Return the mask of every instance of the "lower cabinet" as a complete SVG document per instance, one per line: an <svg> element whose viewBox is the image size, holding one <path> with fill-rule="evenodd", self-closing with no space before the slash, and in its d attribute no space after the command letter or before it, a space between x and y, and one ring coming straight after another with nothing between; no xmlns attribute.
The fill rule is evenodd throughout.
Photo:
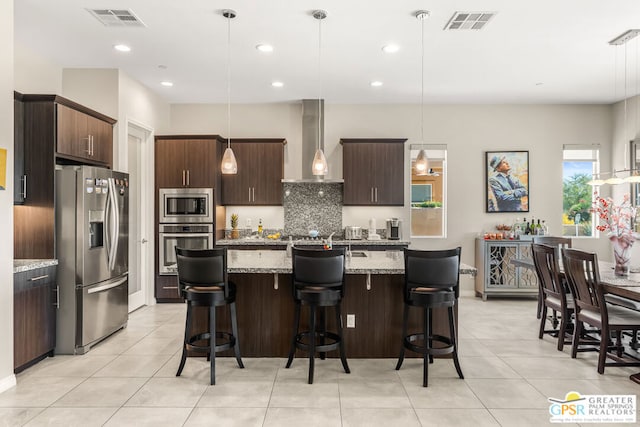
<svg viewBox="0 0 640 427"><path fill-rule="evenodd" d="M27 271L14 273L14 372L20 372L46 356L52 356L56 342L56 314L58 299L56 281L56 266L51 266Z"/></svg>
<svg viewBox="0 0 640 427"><path fill-rule="evenodd" d="M511 263L512 260L522 258L532 258L531 241L507 240L485 240L480 238L476 240L475 265L479 269L475 281L475 291L477 296L481 296L485 301L489 295L511 296L524 295L538 296L538 285L536 273L530 269L516 266Z"/></svg>

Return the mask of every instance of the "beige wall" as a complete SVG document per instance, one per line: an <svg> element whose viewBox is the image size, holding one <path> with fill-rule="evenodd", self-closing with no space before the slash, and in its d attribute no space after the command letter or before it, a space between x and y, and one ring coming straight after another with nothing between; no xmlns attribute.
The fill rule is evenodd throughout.
<svg viewBox="0 0 640 427"><path fill-rule="evenodd" d="M473 263L475 236L484 229L493 229L496 224L513 222L517 214L484 213L484 152L488 150L528 150L530 154L530 211L526 216L546 219L553 234L561 233L562 189L562 144L602 144L602 160L605 165L610 163L609 147L612 136L611 106L602 105L425 105L425 142L448 144L448 194L447 239L424 238L412 240L412 246L421 249L437 248L462 245L464 262ZM328 158L331 178L342 178L342 151L338 139L363 137L386 138L408 138L407 144L419 142L420 130L420 107L416 105L327 105L325 109L325 150ZM236 137L285 137L288 142L285 151L285 178L292 178L301 176L301 117L301 103L296 102L289 104L257 105L241 105L232 107L232 135ZM171 105L171 133L211 133L227 136L226 105ZM386 217L397 217L403 219L403 236L409 236L409 204L404 207L344 207L343 224L368 227L368 218L375 218L378 228L383 228ZM257 217L267 218L265 224L278 223L280 211L272 208L244 207L227 209L228 214L238 211L252 218L255 229ZM408 148L405 158L405 201L408 197L410 174ZM584 241L577 245L590 248L595 242Z"/></svg>
<svg viewBox="0 0 640 427"><path fill-rule="evenodd" d="M6 2L5 7L0 8L0 50L3 54L0 60L0 113L0 148L7 149L6 190L0 192L0 234L4 241L0 246L0 341L1 345L0 356L0 393L16 384L13 372L13 245L8 242L13 240L13 108L14 73L13 56L13 2Z"/></svg>
<svg viewBox="0 0 640 427"><path fill-rule="evenodd" d="M117 120L119 103L118 97L119 73L117 69L68 69L63 69L62 78L62 92L59 94L94 110L111 117Z"/></svg>
<svg viewBox="0 0 640 427"><path fill-rule="evenodd" d="M38 94L62 94L62 69L59 65L49 61L46 59L36 55L27 48L21 45L17 45L13 47L14 49L14 80L13 89L21 93ZM6 58L9 53L3 51Z"/></svg>

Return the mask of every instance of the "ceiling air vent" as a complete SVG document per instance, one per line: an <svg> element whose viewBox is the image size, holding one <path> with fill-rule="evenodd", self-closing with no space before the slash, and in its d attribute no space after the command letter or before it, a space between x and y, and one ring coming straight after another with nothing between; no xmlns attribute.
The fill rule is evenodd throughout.
<svg viewBox="0 0 640 427"><path fill-rule="evenodd" d="M496 12L455 12L443 30L482 30L490 20L495 16Z"/></svg>
<svg viewBox="0 0 640 427"><path fill-rule="evenodd" d="M145 25L131 10L109 9L87 9L90 13L104 25L110 27L144 27Z"/></svg>

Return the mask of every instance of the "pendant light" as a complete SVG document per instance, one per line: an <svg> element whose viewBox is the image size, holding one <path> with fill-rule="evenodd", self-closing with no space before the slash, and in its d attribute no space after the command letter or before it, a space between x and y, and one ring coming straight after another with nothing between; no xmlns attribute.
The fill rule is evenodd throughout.
<svg viewBox="0 0 640 427"><path fill-rule="evenodd" d="M230 46L231 44L230 25L231 19L236 18L236 12L229 9L222 10L222 14L227 20L228 25L227 38L227 101L228 130L227 147L224 152L221 165L221 174L237 174L237 162L230 145L231 139L231 53L230 55L231 50Z"/></svg>
<svg viewBox="0 0 640 427"><path fill-rule="evenodd" d="M315 10L312 14L313 17L318 20L318 30L319 34L318 43L318 77L319 85L318 108L318 142L317 147L312 164L312 174L315 176L322 176L328 174L328 166L326 158L321 147L321 141L323 136L322 127L322 90L321 67L321 49L322 37L321 26L322 20L327 17L327 12L323 10Z"/></svg>
<svg viewBox="0 0 640 427"><path fill-rule="evenodd" d="M421 141L424 142L424 22L430 17L430 11L421 10L415 13L416 18L421 21L421 108L420 112L421 122ZM429 171L428 157L425 150L421 149L419 152L414 165L416 174L418 176L428 175Z"/></svg>

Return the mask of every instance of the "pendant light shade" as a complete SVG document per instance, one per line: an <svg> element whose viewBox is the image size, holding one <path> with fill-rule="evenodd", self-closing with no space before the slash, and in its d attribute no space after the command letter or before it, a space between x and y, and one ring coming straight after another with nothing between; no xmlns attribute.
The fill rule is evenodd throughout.
<svg viewBox="0 0 640 427"><path fill-rule="evenodd" d="M233 150L229 147L227 147L224 152L221 165L221 174L237 174L237 162Z"/></svg>
<svg viewBox="0 0 640 427"><path fill-rule="evenodd" d="M429 168L427 155L425 150L421 149L419 152L414 165L415 171L415 175L419 176L429 175Z"/></svg>
<svg viewBox="0 0 640 427"><path fill-rule="evenodd" d="M236 12L229 9L222 10L222 14L227 20L228 25L227 50L227 76L228 118L228 131L227 147L223 155L221 166L221 174L237 174L237 162L230 145L231 139L231 62L230 47L231 43L230 30L230 20L236 17Z"/></svg>
<svg viewBox="0 0 640 427"><path fill-rule="evenodd" d="M328 172L328 166L325 155L322 150L318 148L315 153L312 165L312 169L313 175L326 175Z"/></svg>
<svg viewBox="0 0 640 427"><path fill-rule="evenodd" d="M322 126L323 122L322 119L323 109L321 105L322 101L322 89L321 66L321 55L322 33L321 26L322 20L327 17L327 12L323 10L314 10L312 15L318 22L318 30L319 34L318 43L318 79L319 85L318 108L318 144L311 167L313 176L323 176L328 174L328 164L326 158L322 149L323 145L322 140L323 135Z"/></svg>

